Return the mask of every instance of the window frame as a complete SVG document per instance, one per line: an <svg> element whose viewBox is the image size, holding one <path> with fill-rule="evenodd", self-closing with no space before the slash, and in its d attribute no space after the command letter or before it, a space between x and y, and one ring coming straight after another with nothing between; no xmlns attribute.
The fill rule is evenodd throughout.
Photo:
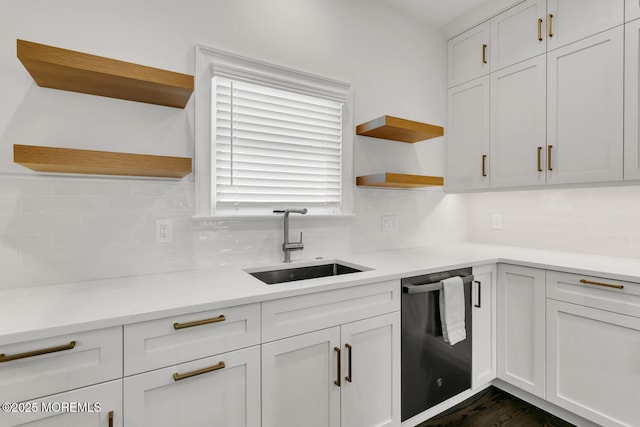
<svg viewBox="0 0 640 427"><path fill-rule="evenodd" d="M354 185L353 170L353 97L351 84L339 81L222 51L202 45L196 45L195 106L195 172L195 206L194 219L249 219L274 218L270 213L254 213L244 212L232 213L226 210L221 213L215 211L215 195L212 181L213 167L211 108L211 82L214 75L319 97L333 99L344 103L343 115L341 209L339 213L316 214L310 216L333 218L353 216L353 189Z"/></svg>

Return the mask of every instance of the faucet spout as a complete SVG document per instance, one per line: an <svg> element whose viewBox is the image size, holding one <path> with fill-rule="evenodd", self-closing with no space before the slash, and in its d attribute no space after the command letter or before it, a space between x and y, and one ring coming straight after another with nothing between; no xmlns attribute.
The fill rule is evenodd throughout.
<svg viewBox="0 0 640 427"><path fill-rule="evenodd" d="M284 240L282 245L282 249L284 254L283 262L287 263L291 262L291 258L290 251L304 250L304 245L302 239L302 231L300 234L300 240L297 242L291 242L289 239L289 215L292 213L296 213L304 215L308 212L307 207L302 209L294 209L274 210L273 213L283 213L284 229Z"/></svg>

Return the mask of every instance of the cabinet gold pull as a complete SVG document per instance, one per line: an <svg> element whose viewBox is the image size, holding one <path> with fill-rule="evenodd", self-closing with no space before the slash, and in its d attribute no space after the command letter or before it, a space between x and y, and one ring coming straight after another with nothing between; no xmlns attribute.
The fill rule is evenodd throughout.
<svg viewBox="0 0 640 427"><path fill-rule="evenodd" d="M543 40L542 35L542 26L543 20L544 19L540 18L538 20L538 41L542 41Z"/></svg>
<svg viewBox="0 0 640 427"><path fill-rule="evenodd" d="M548 37L553 37L552 24L553 14L548 14Z"/></svg>
<svg viewBox="0 0 640 427"><path fill-rule="evenodd" d="M174 381L177 381L203 374L219 370L225 368L225 364L222 361L217 364L212 366L196 370L185 373L184 374L174 373L173 376Z"/></svg>
<svg viewBox="0 0 640 427"><path fill-rule="evenodd" d="M553 145L548 145L547 148L547 169L548 171L552 171L552 158L551 154Z"/></svg>
<svg viewBox="0 0 640 427"><path fill-rule="evenodd" d="M542 172L541 161L541 154L542 148L543 147L539 146L537 148L537 170L538 172Z"/></svg>
<svg viewBox="0 0 640 427"><path fill-rule="evenodd" d="M173 326L176 330L192 327L208 324L220 322L227 320L224 315L221 315L216 317L212 318L195 321L182 323L174 323Z"/></svg>
<svg viewBox="0 0 640 427"><path fill-rule="evenodd" d="M334 380L334 384L339 387L341 386L341 358L340 353L341 355L341 349L338 347L334 347L334 351L336 352L337 356L336 355L337 365L337 378L338 379Z"/></svg>
<svg viewBox="0 0 640 427"><path fill-rule="evenodd" d="M348 373L345 379L348 382L352 382L352 346L348 343L344 345L347 348L348 352Z"/></svg>
<svg viewBox="0 0 640 427"><path fill-rule="evenodd" d="M113 427L113 425L114 411L109 411L108 416L108 427Z"/></svg>
<svg viewBox="0 0 640 427"><path fill-rule="evenodd" d="M47 354L62 351L73 349L76 345L76 341L71 341L69 344L52 347L11 355L6 355L0 352L0 363L5 362L26 358Z"/></svg>
<svg viewBox="0 0 640 427"><path fill-rule="evenodd" d="M618 289L622 289L625 287L622 285L615 285L599 282L591 281L584 279L580 279L580 283L600 286Z"/></svg>
<svg viewBox="0 0 640 427"><path fill-rule="evenodd" d="M485 64L487 63L486 54L487 44L483 44L482 47L482 60L483 64Z"/></svg>
<svg viewBox="0 0 640 427"><path fill-rule="evenodd" d="M481 308L481 281L474 281L478 286L478 294L477 303L473 305L477 308Z"/></svg>
<svg viewBox="0 0 640 427"><path fill-rule="evenodd" d="M486 177L486 161L487 155L482 154L482 177Z"/></svg>

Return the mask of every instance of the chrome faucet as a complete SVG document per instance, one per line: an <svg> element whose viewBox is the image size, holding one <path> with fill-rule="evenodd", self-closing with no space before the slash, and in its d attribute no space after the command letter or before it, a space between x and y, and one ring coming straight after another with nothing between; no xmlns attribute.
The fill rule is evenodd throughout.
<svg viewBox="0 0 640 427"><path fill-rule="evenodd" d="M302 239L302 231L300 234L300 240L297 242L289 242L289 214L291 213L306 214L308 209L304 208L302 209L294 209L274 210L273 213L284 213L284 241L282 245L282 249L284 253L284 258L283 262L287 263L291 263L291 251L303 250L304 246Z"/></svg>

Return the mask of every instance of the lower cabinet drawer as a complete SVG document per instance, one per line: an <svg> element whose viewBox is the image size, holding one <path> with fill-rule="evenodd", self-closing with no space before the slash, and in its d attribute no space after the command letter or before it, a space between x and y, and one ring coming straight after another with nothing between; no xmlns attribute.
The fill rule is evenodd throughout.
<svg viewBox="0 0 640 427"><path fill-rule="evenodd" d="M14 402L28 400L119 378L122 376L122 326L35 340L0 346L0 401L9 401Z"/></svg>
<svg viewBox="0 0 640 427"><path fill-rule="evenodd" d="M260 304L254 304L232 307L127 325L124 328L124 375L127 376L200 358L258 344L260 340Z"/></svg>
<svg viewBox="0 0 640 427"><path fill-rule="evenodd" d="M199 360L124 378L124 425L129 426L141 427L176 426L203 427L215 426L259 427L261 414L260 395L260 346L256 346Z"/></svg>
<svg viewBox="0 0 640 427"><path fill-rule="evenodd" d="M371 284L280 299L262 303L262 341L267 342L299 334L334 326L349 322L400 310L401 306L401 289L399 279Z"/></svg>
<svg viewBox="0 0 640 427"><path fill-rule="evenodd" d="M596 423L603 426L640 426L640 319L569 303L547 299L547 400Z"/></svg>
<svg viewBox="0 0 640 427"><path fill-rule="evenodd" d="M554 299L592 307L622 314L640 317L640 283L616 280L605 278L553 271L546 271L546 297Z"/></svg>
<svg viewBox="0 0 640 427"><path fill-rule="evenodd" d="M25 402L5 404L0 412L0 427L36 426L57 427L122 427L122 380L113 381L68 392L57 394L44 398Z"/></svg>

